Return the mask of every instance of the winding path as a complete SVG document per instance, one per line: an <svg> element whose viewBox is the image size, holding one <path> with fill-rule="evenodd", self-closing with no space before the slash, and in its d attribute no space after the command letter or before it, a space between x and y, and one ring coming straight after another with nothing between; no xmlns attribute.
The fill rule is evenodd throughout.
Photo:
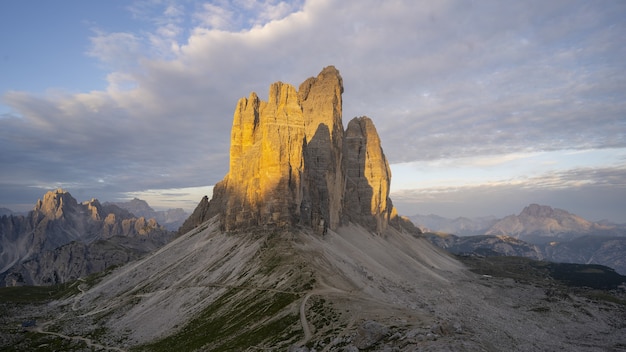
<svg viewBox="0 0 626 352"><path fill-rule="evenodd" d="M122 352L126 352L125 350L115 347L111 347L102 345L94 342L91 339L80 336L70 336L59 333L47 331L43 330L45 326L50 324L50 322L46 322L41 326L37 326L33 331L38 333L55 336L70 340L75 340L82 341L86 343L88 347L92 347L102 349L115 351Z"/></svg>
<svg viewBox="0 0 626 352"><path fill-rule="evenodd" d="M70 336L63 334L44 330L46 326L50 325L54 320L45 322L40 326L35 327L30 331L36 332L42 334L56 336L64 339L82 341L86 343L88 347L121 352L127 352L121 348L115 347L111 347L99 344L88 338L80 336ZM72 311L78 311L77 305L79 301L85 294L85 289L81 287L82 283L78 283L77 289L81 292L78 296L74 298L74 301L71 307ZM85 280L79 277L78 281L85 282ZM57 320L66 314L64 313L55 320Z"/></svg>
<svg viewBox="0 0 626 352"><path fill-rule="evenodd" d="M309 298L314 295L321 295L325 294L334 293L346 294L346 292L339 289L326 286L322 288L311 291L305 295L300 305L300 320L304 334L304 338L297 345L301 346L305 345L312 337L311 328L306 316L306 304Z"/></svg>

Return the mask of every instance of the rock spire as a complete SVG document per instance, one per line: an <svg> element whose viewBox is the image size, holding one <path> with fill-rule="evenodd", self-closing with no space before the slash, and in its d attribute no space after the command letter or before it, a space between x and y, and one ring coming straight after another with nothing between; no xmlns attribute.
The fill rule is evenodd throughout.
<svg viewBox="0 0 626 352"><path fill-rule="evenodd" d="M279 81L271 85L267 102L261 101L255 93L238 101L234 114L231 139L229 172L214 188L213 197L207 206L205 199L194 213L197 219L206 219L219 214L223 231L232 231L261 227L306 226L321 234L329 228L334 229L347 222L359 223L378 233L382 232L396 215L388 195L391 174L372 120L366 117L356 118L349 123L347 130L343 130L342 107L343 80L338 70L333 65L323 69L318 76L309 78L302 83L297 91L294 86Z"/></svg>

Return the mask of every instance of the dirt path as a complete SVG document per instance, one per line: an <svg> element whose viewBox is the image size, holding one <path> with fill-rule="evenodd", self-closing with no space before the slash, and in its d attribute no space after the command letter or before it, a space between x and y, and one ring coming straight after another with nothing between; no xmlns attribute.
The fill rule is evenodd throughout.
<svg viewBox="0 0 626 352"><path fill-rule="evenodd" d="M83 284L79 283L77 287L77 288L80 292L80 293L76 298L75 296L74 301L71 308L73 312L78 310L77 305L78 304L80 299L84 296L85 292L85 290L80 286ZM82 278L78 278L77 281L84 282L86 281Z"/></svg>
<svg viewBox="0 0 626 352"><path fill-rule="evenodd" d="M77 340L82 341L86 343L88 347L98 348L101 349L122 352L126 352L125 350L115 347L111 347L102 345L94 342L91 339L80 336L70 336L59 333L47 331L44 330L45 326L49 325L52 322L47 322L40 326L34 328L33 331L38 333L60 337L64 339L73 340Z"/></svg>
<svg viewBox="0 0 626 352"><path fill-rule="evenodd" d="M347 292L336 288L330 287L324 285L324 287L311 291L305 295L301 303L299 308L300 314L300 320L304 334L303 340L298 343L299 347L305 345L312 337L311 328L306 316L306 304L309 298L314 295L321 295L335 293L343 294L347 294Z"/></svg>
<svg viewBox="0 0 626 352"><path fill-rule="evenodd" d="M56 336L64 339L71 340L76 340L85 342L87 346L99 349L115 351L122 352L126 352L126 351L117 347L113 347L105 346L95 342L88 338L80 336L70 336L56 332L46 331L45 328L56 320L61 319L65 314L65 313L55 319L51 321L45 322L40 325L35 327L30 331L36 332L42 334ZM77 288L81 293L75 297L73 303L71 307L72 311L78 311L77 305L85 293L85 289L81 285L83 284L79 282ZM78 281L85 282L85 280L79 277Z"/></svg>

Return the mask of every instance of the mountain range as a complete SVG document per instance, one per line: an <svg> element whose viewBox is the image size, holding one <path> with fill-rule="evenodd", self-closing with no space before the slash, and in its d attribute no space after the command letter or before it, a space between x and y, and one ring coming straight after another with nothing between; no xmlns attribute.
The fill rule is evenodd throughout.
<svg viewBox="0 0 626 352"><path fill-rule="evenodd" d="M0 284L9 286L22 285L52 285L74 280L93 273L102 271L108 267L122 264L138 258L168 242L173 235L153 219L137 217L128 211L112 204L102 204L95 199L80 203L65 190L58 189L46 193L26 216L18 215L5 215L0 218Z"/></svg>
<svg viewBox="0 0 626 352"><path fill-rule="evenodd" d="M2 207L0 207L0 216L8 215L12 215L13 213L14 212L10 209Z"/></svg>
<svg viewBox="0 0 626 352"><path fill-rule="evenodd" d="M181 208L174 208L166 210L156 211L144 200L133 198L134 199L124 202L103 203L106 205L114 205L126 210L138 217L143 217L147 219L154 219L165 228L170 231L177 231L189 215Z"/></svg>
<svg viewBox="0 0 626 352"><path fill-rule="evenodd" d="M489 218L470 219L466 218L450 219L434 215L426 216L415 215L410 218L428 234L427 236L433 243L454 253L461 254L475 253L483 255L514 255L557 262L607 265L620 273L626 274L626 229L623 225L592 222L563 210L544 205L532 204L523 209L519 215L511 215L501 219Z"/></svg>
<svg viewBox="0 0 626 352"><path fill-rule="evenodd" d="M56 350L175 351L248 351L263 350L301 352L322 351L596 351L624 349L626 302L619 288L626 278L603 266L552 266L515 257L495 257L498 261L476 256L456 257L432 244L409 220L398 215L389 196L391 173L372 119L365 117L352 118L344 131L342 117L343 79L332 65L296 87L280 82L271 84L267 102L253 94L238 101L233 118L229 171L215 187L212 198L204 197L173 240L145 256L96 276L83 277L72 283L49 288L40 302L23 301L24 295L40 292L28 287L0 289L0 348L11 351L52 348ZM588 280L570 280L582 275ZM607 284L594 285L598 278Z"/></svg>

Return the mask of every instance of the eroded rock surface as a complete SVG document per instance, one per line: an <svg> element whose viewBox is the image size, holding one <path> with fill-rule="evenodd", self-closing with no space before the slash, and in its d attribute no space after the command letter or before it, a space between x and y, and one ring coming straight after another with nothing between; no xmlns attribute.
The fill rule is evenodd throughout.
<svg viewBox="0 0 626 352"><path fill-rule="evenodd" d="M385 229L388 224L393 208L389 195L389 189L391 177L391 172L387 161L382 149L379 137L371 119L367 117L360 117L350 121L346 130L344 140L344 148L343 164L346 174L346 189L344 203L344 212L348 220L366 225L380 233Z"/></svg>
<svg viewBox="0 0 626 352"><path fill-rule="evenodd" d="M295 86L280 82L271 84L267 102L261 101L255 93L239 100L234 114L231 138L229 173L215 186L212 200L208 205L201 203L195 213L203 215L187 224L197 226L199 218L207 219L217 214L221 215L221 228L227 232L257 227L305 226L313 228L319 234L349 222L359 223L378 233L382 232L397 215L388 196L391 174L372 120L366 117L355 118L344 133L342 119L342 103L343 81L337 69L329 65L319 75L305 80L296 92Z"/></svg>

